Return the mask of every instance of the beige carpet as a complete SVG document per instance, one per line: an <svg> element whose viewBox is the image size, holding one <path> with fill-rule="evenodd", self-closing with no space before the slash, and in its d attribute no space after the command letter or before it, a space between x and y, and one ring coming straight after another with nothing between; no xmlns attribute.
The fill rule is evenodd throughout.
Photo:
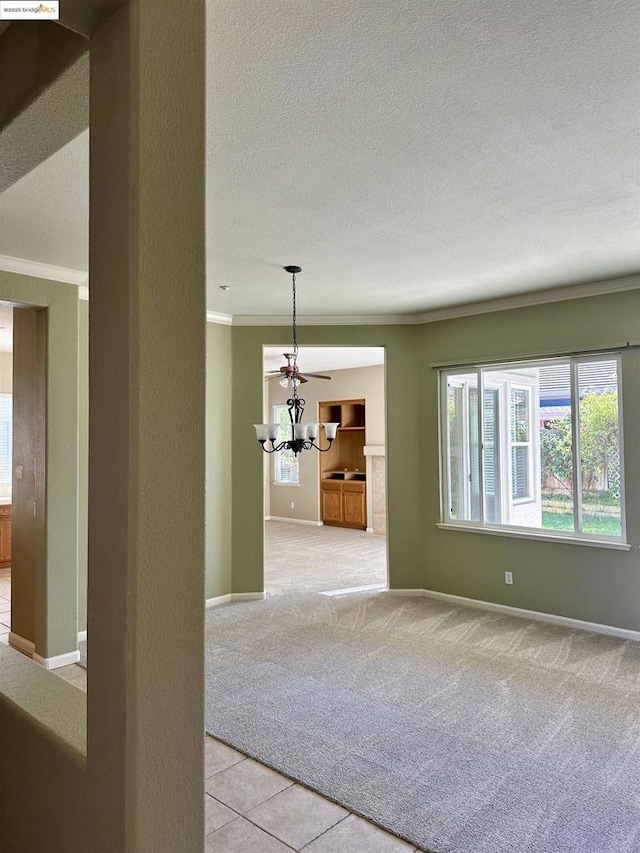
<svg viewBox="0 0 640 853"><path fill-rule="evenodd" d="M268 595L278 595L349 588L377 584L387 585L386 537L353 529L325 526L317 527L269 520L265 525L265 588Z"/></svg>
<svg viewBox="0 0 640 853"><path fill-rule="evenodd" d="M433 853L638 853L640 849L640 644L424 599L390 597L381 592L332 597L310 593L270 596L266 601L227 605L208 611L206 645L207 729L212 734Z"/></svg>

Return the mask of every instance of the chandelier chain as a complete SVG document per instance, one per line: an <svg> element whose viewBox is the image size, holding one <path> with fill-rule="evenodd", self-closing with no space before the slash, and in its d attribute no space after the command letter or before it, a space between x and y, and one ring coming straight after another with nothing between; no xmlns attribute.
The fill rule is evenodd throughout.
<svg viewBox="0 0 640 853"><path fill-rule="evenodd" d="M297 335L297 313L296 290L296 273L292 272L292 317L293 345L294 354L293 359L294 377L294 381L292 381L293 389L293 398L297 399L297 386L295 380L297 373L298 344Z"/></svg>
<svg viewBox="0 0 640 853"><path fill-rule="evenodd" d="M297 316L296 293L296 275L294 271L292 275L292 298L293 308L292 312L293 324L293 333L294 355L294 366L297 370L298 345L297 336Z"/></svg>

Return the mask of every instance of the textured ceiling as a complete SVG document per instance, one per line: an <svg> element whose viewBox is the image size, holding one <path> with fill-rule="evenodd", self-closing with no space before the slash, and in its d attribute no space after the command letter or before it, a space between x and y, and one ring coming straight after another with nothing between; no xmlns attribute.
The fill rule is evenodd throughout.
<svg viewBox="0 0 640 853"><path fill-rule="evenodd" d="M89 156L87 131L67 145L0 195L0 254L82 271L88 271L88 172Z"/></svg>
<svg viewBox="0 0 640 853"><path fill-rule="evenodd" d="M289 314L291 281L280 268L286 263L300 263L299 310L301 314L361 314L414 312L640 272L638 148L640 121L640 8L635 0L432 0L418 3L405 0L209 0L207 232L209 309L230 314ZM86 140L85 136L21 181L0 198L0 253L76 268L86 268Z"/></svg>

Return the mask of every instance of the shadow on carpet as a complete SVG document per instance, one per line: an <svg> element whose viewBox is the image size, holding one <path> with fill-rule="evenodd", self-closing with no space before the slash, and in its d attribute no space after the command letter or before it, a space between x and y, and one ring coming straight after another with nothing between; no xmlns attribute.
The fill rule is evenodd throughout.
<svg viewBox="0 0 640 853"><path fill-rule="evenodd" d="M208 611L206 648L207 732L431 853L640 853L640 644L420 598L399 598L370 593L331 598L313 594L226 605Z"/></svg>

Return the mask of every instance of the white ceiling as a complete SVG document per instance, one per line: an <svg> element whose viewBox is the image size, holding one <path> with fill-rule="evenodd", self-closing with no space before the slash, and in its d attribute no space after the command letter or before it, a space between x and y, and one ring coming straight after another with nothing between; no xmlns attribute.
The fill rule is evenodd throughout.
<svg viewBox="0 0 640 853"><path fill-rule="evenodd" d="M344 369L365 367L384 364L384 347L322 347L300 346L299 350L298 365L302 373L308 372L331 371ZM280 346L267 346L263 347L264 368L265 372L276 370L286 365L286 360L282 354L291 352L292 348L291 343Z"/></svg>
<svg viewBox="0 0 640 853"><path fill-rule="evenodd" d="M431 0L422 3L403 0L209 0L207 231L209 309L234 315L289 314L290 280L280 267L300 263L299 310L302 315L410 313L640 272L638 145L640 122L640 7L635 0ZM86 270L88 169L86 133L0 196L0 253Z"/></svg>
<svg viewBox="0 0 640 853"><path fill-rule="evenodd" d="M13 185L0 194L0 254L85 272L88 270L89 178L89 134L87 130Z"/></svg>

